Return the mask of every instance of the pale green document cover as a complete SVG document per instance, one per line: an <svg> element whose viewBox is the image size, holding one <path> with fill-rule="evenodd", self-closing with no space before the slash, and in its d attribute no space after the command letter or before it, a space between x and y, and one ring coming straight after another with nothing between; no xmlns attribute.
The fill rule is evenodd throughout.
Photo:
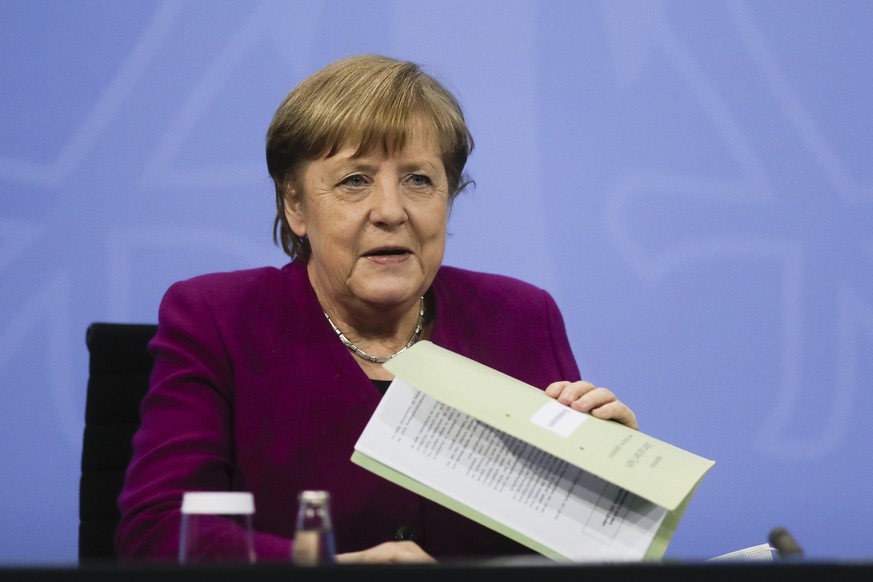
<svg viewBox="0 0 873 582"><path fill-rule="evenodd" d="M351 460L379 475L485 525L557 561L609 561L660 560L694 491L714 462L615 422L605 421L566 407L532 386L427 341L421 341L384 364L396 377L357 443Z"/></svg>

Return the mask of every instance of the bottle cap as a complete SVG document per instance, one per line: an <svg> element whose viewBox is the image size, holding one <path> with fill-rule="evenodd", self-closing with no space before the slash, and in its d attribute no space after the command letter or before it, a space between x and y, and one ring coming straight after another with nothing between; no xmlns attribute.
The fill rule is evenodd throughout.
<svg viewBox="0 0 873 582"><path fill-rule="evenodd" d="M185 492L183 498L181 510L183 514L214 514L245 515L254 513L254 502L253 495L248 492Z"/></svg>
<svg viewBox="0 0 873 582"><path fill-rule="evenodd" d="M329 499L329 492L322 490L304 490L299 493L299 499L300 503L326 503Z"/></svg>

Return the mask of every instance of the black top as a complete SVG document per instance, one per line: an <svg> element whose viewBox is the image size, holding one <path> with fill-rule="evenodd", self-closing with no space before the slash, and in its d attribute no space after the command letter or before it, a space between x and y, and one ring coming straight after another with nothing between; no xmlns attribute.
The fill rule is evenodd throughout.
<svg viewBox="0 0 873 582"><path fill-rule="evenodd" d="M380 392L380 393L384 395L392 380L378 380L372 379L372 381L376 387Z"/></svg>

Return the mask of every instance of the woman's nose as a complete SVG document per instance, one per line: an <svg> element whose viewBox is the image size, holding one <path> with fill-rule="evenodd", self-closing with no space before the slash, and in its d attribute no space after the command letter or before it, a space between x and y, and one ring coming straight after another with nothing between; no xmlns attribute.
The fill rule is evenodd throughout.
<svg viewBox="0 0 873 582"><path fill-rule="evenodd" d="M394 224L401 223L406 220L407 216L402 191L397 184L386 183L377 185L371 197L372 204L371 209L371 220L375 223Z"/></svg>

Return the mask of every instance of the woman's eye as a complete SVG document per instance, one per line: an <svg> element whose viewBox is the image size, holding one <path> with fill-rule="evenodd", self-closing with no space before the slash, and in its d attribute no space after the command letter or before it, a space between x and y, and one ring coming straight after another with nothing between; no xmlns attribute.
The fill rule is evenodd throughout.
<svg viewBox="0 0 873 582"><path fill-rule="evenodd" d="M341 184L353 187L361 187L366 185L366 181L364 177L360 175L353 175L344 179Z"/></svg>
<svg viewBox="0 0 873 582"><path fill-rule="evenodd" d="M425 186L431 184L430 178L424 175L418 174L413 174L408 178L412 185L417 186Z"/></svg>

